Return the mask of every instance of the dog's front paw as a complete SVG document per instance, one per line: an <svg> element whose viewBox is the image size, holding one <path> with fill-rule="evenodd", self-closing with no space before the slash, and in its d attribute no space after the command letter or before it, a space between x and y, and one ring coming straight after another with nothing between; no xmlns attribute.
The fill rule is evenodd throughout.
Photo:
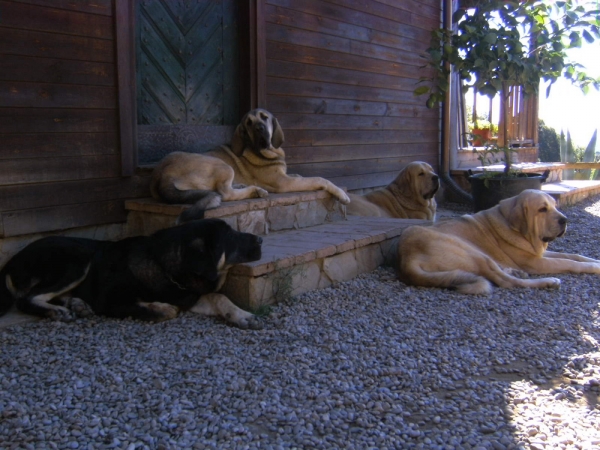
<svg viewBox="0 0 600 450"><path fill-rule="evenodd" d="M547 283L546 286L546 288L551 289L559 289L561 284L561 280L557 278L551 277L549 277L545 279Z"/></svg>
<svg viewBox="0 0 600 450"><path fill-rule="evenodd" d="M75 315L69 310L65 308L61 307L55 307L47 311L46 316L50 319L55 321L66 322L70 322L75 319Z"/></svg>
<svg viewBox="0 0 600 450"><path fill-rule="evenodd" d="M154 320L155 322L159 322L173 319L177 317L179 312L179 308L177 306L167 303L158 302L148 303L147 308L155 315Z"/></svg>
<svg viewBox="0 0 600 450"><path fill-rule="evenodd" d="M256 193L258 197L263 198L267 198L269 194L267 193L269 192L261 188L256 187Z"/></svg>
<svg viewBox="0 0 600 450"><path fill-rule="evenodd" d="M262 322L258 318L258 317L254 315L250 315L237 320L236 324L239 328L244 329L259 330L263 328Z"/></svg>
<svg viewBox="0 0 600 450"><path fill-rule="evenodd" d="M343 191L341 189L339 195L337 195L338 200L343 204L346 205L350 203L350 199L349 196Z"/></svg>
<svg viewBox="0 0 600 450"><path fill-rule="evenodd" d="M69 299L66 306L68 307L75 316L83 318L87 318L93 316L94 312L90 306L86 302L79 298L74 298Z"/></svg>

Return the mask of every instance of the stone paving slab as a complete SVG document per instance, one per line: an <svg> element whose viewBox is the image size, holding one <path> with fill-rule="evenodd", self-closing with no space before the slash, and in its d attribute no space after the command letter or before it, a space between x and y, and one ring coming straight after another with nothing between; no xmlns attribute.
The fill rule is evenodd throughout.
<svg viewBox="0 0 600 450"><path fill-rule="evenodd" d="M600 180L562 180L564 181L542 184L542 190L553 196L556 199L559 206L567 206L575 204L582 201L588 197L600 194Z"/></svg>

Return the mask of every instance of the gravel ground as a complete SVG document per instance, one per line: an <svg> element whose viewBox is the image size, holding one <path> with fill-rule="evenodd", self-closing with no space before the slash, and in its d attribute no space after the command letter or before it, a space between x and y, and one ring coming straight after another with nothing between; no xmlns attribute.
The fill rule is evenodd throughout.
<svg viewBox="0 0 600 450"><path fill-rule="evenodd" d="M492 296L466 296L439 289L409 288L396 280L391 270L382 268L345 283L290 299L275 307L260 331L243 331L208 318L185 314L172 321L156 324L95 318L64 324L45 320L0 330L0 448L137 449L237 448L372 449L585 449L600 448L600 365L599 276L590 275L562 275L562 289L550 291L496 289ZM600 259L600 197L564 210L571 220L567 236L550 245L553 250L574 252Z"/></svg>

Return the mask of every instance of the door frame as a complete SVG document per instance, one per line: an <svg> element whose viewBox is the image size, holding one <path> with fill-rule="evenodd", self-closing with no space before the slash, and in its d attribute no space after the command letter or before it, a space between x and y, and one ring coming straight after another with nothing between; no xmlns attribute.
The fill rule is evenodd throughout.
<svg viewBox="0 0 600 450"><path fill-rule="evenodd" d="M117 63L120 139L121 153L121 175L130 176L135 174L138 167L138 137L137 114L135 15L136 0L115 0L115 43ZM239 25L240 83L240 109L243 114L252 109L266 106L266 46L264 0L250 0L241 2L238 21Z"/></svg>

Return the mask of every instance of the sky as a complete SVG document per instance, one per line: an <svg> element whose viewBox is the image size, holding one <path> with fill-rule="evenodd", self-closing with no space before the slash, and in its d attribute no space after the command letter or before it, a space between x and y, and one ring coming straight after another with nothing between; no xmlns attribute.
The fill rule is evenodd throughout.
<svg viewBox="0 0 600 450"><path fill-rule="evenodd" d="M600 129L600 92L593 88L589 90L588 94L584 95L579 88L573 87L569 81L561 79L552 85L549 99L545 95L546 86L540 86L539 117L549 126L553 127L560 133L561 129L565 131L569 130L573 141L577 145L586 147L590 140L595 129ZM600 78L600 40L590 44L586 43L581 49L569 49L569 58L585 66L585 72L589 75ZM598 141L596 151L600 151L600 141Z"/></svg>

